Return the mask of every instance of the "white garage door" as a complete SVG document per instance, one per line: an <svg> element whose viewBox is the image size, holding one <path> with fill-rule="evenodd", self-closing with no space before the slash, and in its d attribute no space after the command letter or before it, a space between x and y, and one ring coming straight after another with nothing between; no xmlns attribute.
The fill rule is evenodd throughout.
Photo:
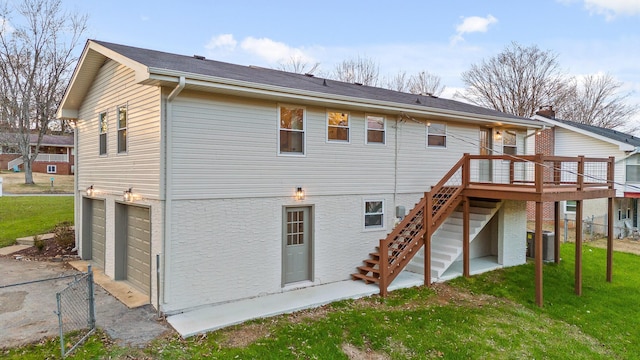
<svg viewBox="0 0 640 360"><path fill-rule="evenodd" d="M151 230L149 209L136 206L128 206L127 212L126 247L126 279L135 287L139 290L148 295L150 294L150 273L151 249L150 242L151 238L150 231Z"/></svg>

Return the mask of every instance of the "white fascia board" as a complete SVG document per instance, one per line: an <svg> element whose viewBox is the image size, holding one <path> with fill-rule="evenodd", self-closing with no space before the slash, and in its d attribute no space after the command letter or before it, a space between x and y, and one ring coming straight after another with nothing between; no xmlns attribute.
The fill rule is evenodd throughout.
<svg viewBox="0 0 640 360"><path fill-rule="evenodd" d="M618 141L612 139L580 128L575 127L565 123L556 121L539 115L534 115L534 119L546 122L556 127L560 127L577 133L597 139L618 146L621 151L633 151L637 148L630 144L625 143Z"/></svg>
<svg viewBox="0 0 640 360"><path fill-rule="evenodd" d="M530 128L542 128L542 125L525 120L520 121L509 118L498 117L434 108L428 108L406 104L399 105L398 103L359 98L326 93L322 93L249 82L224 78L171 71L164 69L149 68L149 80L168 81L178 83L180 76L186 77L186 84L217 89L236 91L252 94L267 95L283 97L293 100L314 101L334 106L339 105L365 107L371 111L371 109L390 111L401 113L406 112L422 116L435 116L446 117L457 120L467 120L476 122L499 123L503 124L523 126Z"/></svg>

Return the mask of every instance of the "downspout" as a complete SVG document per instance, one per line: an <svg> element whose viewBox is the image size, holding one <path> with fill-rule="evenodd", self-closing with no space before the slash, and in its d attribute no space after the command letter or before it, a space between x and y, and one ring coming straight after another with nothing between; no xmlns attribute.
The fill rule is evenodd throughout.
<svg viewBox="0 0 640 360"><path fill-rule="evenodd" d="M181 92L185 87L185 76L180 76L178 84L167 97L166 105L164 111L164 128L165 132L164 141L164 156L165 160L164 179L164 197L165 201L164 208L164 230L163 249L164 253L163 270L162 276L163 280L162 295L163 303L166 303L166 299L170 298L170 292L171 288L169 278L165 275L170 272L170 252L171 234L172 228L171 224L172 218L171 214L172 200L172 166L173 162L172 153L172 114L171 103ZM160 311L160 302L158 298L158 308ZM155 285L160 287L160 284Z"/></svg>
<svg viewBox="0 0 640 360"><path fill-rule="evenodd" d="M79 130L77 124L77 119L73 120L74 127L74 153L75 151L74 160L74 170L73 174L74 178L74 216L75 248L81 256L78 240L80 237L80 232L82 227L82 223L79 214L80 209L81 209L79 205L82 198L79 195L79 190L78 159L78 142L79 136L78 134Z"/></svg>

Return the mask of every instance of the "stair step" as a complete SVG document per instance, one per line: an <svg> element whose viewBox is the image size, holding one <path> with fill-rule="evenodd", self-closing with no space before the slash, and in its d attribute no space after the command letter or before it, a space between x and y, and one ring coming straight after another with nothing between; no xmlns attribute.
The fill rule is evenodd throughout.
<svg viewBox="0 0 640 360"><path fill-rule="evenodd" d="M365 281L366 284L379 283L379 279L374 277L372 277L365 275L357 273L353 274L351 276L353 280L361 280Z"/></svg>
<svg viewBox="0 0 640 360"><path fill-rule="evenodd" d="M356 268L359 270L361 274L365 275L369 273L372 273L374 277L379 277L379 269L370 267L368 266L360 266Z"/></svg>
<svg viewBox="0 0 640 360"><path fill-rule="evenodd" d="M367 266L373 267L379 265L379 260L377 259L367 259L363 261Z"/></svg>

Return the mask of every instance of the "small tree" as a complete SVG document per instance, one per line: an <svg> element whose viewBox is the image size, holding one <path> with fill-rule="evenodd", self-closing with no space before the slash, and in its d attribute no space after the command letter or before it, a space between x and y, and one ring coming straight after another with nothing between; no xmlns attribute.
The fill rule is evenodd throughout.
<svg viewBox="0 0 640 360"><path fill-rule="evenodd" d="M285 62L281 62L277 68L279 70L301 74L313 74L319 70L320 64L321 63L317 62L312 64L305 61L299 56L291 56L289 60Z"/></svg>
<svg viewBox="0 0 640 360"><path fill-rule="evenodd" d="M375 60L368 58L358 56L356 59L345 60L335 66L334 72L330 76L334 79L340 81L352 83L357 83L369 86L377 86L379 81L379 65Z"/></svg>
<svg viewBox="0 0 640 360"><path fill-rule="evenodd" d="M441 79L438 75L432 74L426 71L421 71L416 75L412 76L409 81L409 92L416 94L430 94L435 96L439 96L443 92L445 87L441 83Z"/></svg>
<svg viewBox="0 0 640 360"><path fill-rule="evenodd" d="M518 116L531 117L540 106L552 104L557 108L563 107L573 86L573 80L562 71L557 61L557 55L550 51L542 51L536 46L524 47L514 42L499 54L478 64L473 64L470 69L462 74L462 79L467 87L465 93L457 95L476 105L490 108Z"/></svg>
<svg viewBox="0 0 640 360"><path fill-rule="evenodd" d="M19 3L3 1L0 5L0 93L2 97L7 122L17 135L18 147L24 162L25 184L33 184L32 164L38 154L43 135L48 131L50 121L55 118L55 112L69 78L71 70L77 59L73 52L86 28L86 16L66 13L61 6L61 0L23 0ZM33 152L31 134L38 135ZM17 19L13 17L15 11L19 15Z"/></svg>
<svg viewBox="0 0 640 360"><path fill-rule="evenodd" d="M409 79L405 71L400 71L394 76L390 77L386 77L383 81L383 87L392 90L402 92L407 92L409 85Z"/></svg>
<svg viewBox="0 0 640 360"><path fill-rule="evenodd" d="M638 111L638 107L625 103L630 94L620 94L620 90L622 83L609 74L598 74L596 75L589 75L578 81L569 96L567 101L563 107L557 109L557 114L559 118L570 120L581 123L612 129L621 128L633 132L637 128L633 126L629 127L630 120Z"/></svg>

